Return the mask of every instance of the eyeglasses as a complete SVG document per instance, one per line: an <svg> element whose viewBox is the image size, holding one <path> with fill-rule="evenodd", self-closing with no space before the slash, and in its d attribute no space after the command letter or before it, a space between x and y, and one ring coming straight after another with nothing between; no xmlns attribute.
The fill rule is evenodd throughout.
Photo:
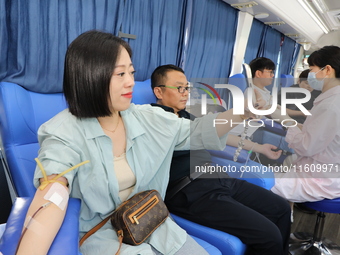
<svg viewBox="0 0 340 255"><path fill-rule="evenodd" d="M175 89L179 90L177 91L182 94L186 91L190 92L191 87L189 86L184 87L182 86L177 86L179 87L174 86L160 85L156 86L159 87L165 87Z"/></svg>
<svg viewBox="0 0 340 255"><path fill-rule="evenodd" d="M275 75L275 71L271 70L263 70L263 72L264 72L271 73L269 74Z"/></svg>

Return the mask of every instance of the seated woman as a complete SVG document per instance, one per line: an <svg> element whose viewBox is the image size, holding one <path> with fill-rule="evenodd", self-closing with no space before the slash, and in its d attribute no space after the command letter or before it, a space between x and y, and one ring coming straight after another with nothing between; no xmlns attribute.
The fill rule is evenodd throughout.
<svg viewBox="0 0 340 255"><path fill-rule="evenodd" d="M336 46L326 46L310 54L308 61L311 70L308 76L308 83L314 89L321 90L321 94L314 100L314 106L310 111L312 115L308 116L304 124L289 128L286 136L286 140L291 148L293 148L296 154L288 157L284 163L290 170L286 173L282 173L276 176L275 185L272 189L273 192L283 197L292 202L297 202L316 201L340 197L340 181L339 177L340 157L340 59L340 48Z"/></svg>
<svg viewBox="0 0 340 255"><path fill-rule="evenodd" d="M81 237L110 214L124 201L139 192L155 188L164 198L169 178L169 171L171 159L174 150L187 150L190 145L190 140L195 139L195 149L224 149L228 127L213 127L214 118L221 118L238 122L243 120L240 116L234 116L231 111L208 115L198 120L192 125L190 120L180 119L171 113L166 113L162 110L149 105L137 106L130 104L133 93L134 81L134 69L131 59L131 49L125 41L111 34L97 31L90 31L80 35L70 45L66 52L63 89L69 108L58 114L39 128L38 133L40 148L38 158L46 172L46 178L38 166L35 172L34 181L37 190L26 217L26 222L30 222L29 227L25 229L17 254L33 255L46 254L63 221L69 196L81 199L81 209L79 219ZM142 255L159 254L207 254L205 250L201 247L168 217L165 222L157 228L145 242L137 246L122 244L121 254L138 254ZM105 225L87 239L80 248L82 255L116 254L119 246L117 235L109 220ZM61 173L83 162L90 161L59 177ZM50 184L46 179L58 178Z"/></svg>

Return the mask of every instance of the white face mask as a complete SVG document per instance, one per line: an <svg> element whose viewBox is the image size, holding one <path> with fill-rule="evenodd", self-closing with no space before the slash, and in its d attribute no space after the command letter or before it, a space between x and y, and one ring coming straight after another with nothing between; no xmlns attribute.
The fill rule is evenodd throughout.
<svg viewBox="0 0 340 255"><path fill-rule="evenodd" d="M310 72L308 73L308 77L307 79L308 83L313 89L321 91L323 87L324 83L324 79L326 78L325 76L322 80L318 80L316 77L316 73L317 73L324 69L326 67L324 67L319 70L320 71L314 72Z"/></svg>

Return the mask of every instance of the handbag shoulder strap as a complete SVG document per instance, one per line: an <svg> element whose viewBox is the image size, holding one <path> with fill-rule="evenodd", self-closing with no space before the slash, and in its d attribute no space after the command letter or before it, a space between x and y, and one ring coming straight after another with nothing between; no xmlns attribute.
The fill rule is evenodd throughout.
<svg viewBox="0 0 340 255"><path fill-rule="evenodd" d="M108 220L110 219L111 215L110 215L107 217L99 223L94 227L87 232L80 240L79 243L79 247L83 244L85 240L93 234L104 225L105 225ZM118 230L117 232L118 236L119 246L118 250L115 255L119 255L123 240L123 232L122 230Z"/></svg>
<svg viewBox="0 0 340 255"><path fill-rule="evenodd" d="M108 220L110 219L111 215L110 215L107 217L91 229L81 238L79 242L79 246L81 246L85 240L93 234L104 225L105 225Z"/></svg>

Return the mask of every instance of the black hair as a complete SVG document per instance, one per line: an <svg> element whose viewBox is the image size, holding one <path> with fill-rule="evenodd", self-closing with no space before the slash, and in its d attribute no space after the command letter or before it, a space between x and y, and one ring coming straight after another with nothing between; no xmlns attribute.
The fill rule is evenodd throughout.
<svg viewBox="0 0 340 255"><path fill-rule="evenodd" d="M299 78L300 82L306 80L307 80L309 72L310 72L310 69L305 69L307 70L302 71L299 76Z"/></svg>
<svg viewBox="0 0 340 255"><path fill-rule="evenodd" d="M249 64L252 73L252 77L255 77L255 74L257 70L263 71L264 69L271 70L275 70L275 65L273 61L267 58L263 57L259 57L252 60Z"/></svg>
<svg viewBox="0 0 340 255"><path fill-rule="evenodd" d="M109 105L110 93L109 94L110 81L118 58L122 49L125 48L130 56L132 56L132 51L128 43L110 33L107 33L96 30L90 30L78 36L68 47L65 59L63 91L71 113L77 117L82 118L103 117L112 115Z"/></svg>
<svg viewBox="0 0 340 255"><path fill-rule="evenodd" d="M160 85L164 85L165 82L167 78L167 73L170 71L178 71L184 74L184 73L183 69L177 66L171 64L167 64L167 65L158 66L153 72L151 76L151 87L153 91L154 89L154 88Z"/></svg>
<svg viewBox="0 0 340 255"><path fill-rule="evenodd" d="M335 76L340 79L340 48L337 46L324 46L324 47L318 50L313 52L308 58L308 62L309 66L317 66L321 68L325 67L326 65L330 65L335 71Z"/></svg>

